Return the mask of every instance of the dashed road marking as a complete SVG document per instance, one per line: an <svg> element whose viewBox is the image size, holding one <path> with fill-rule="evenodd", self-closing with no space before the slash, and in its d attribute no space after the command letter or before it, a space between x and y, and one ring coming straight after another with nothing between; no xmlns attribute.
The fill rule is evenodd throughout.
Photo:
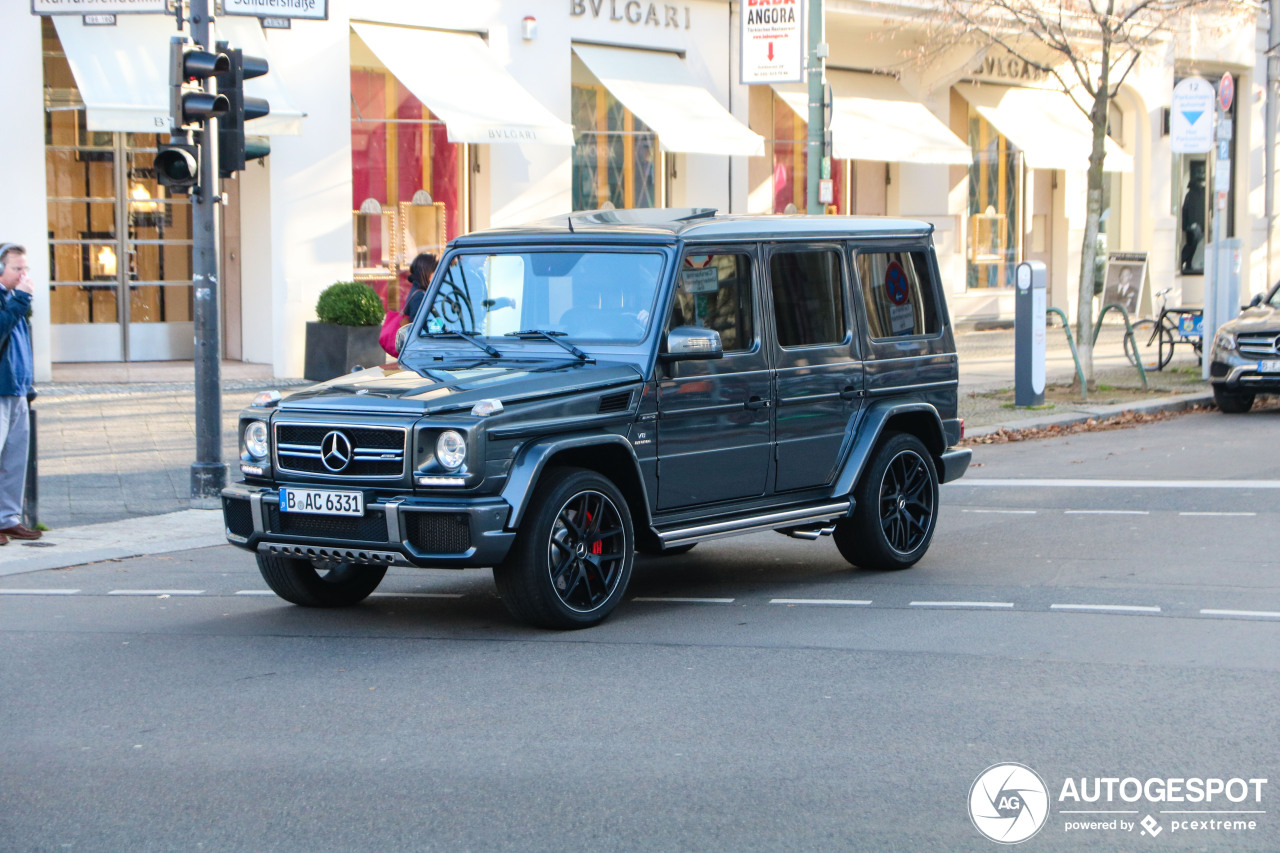
<svg viewBox="0 0 1280 853"><path fill-rule="evenodd" d="M384 598L405 598L428 599L459 599L464 596L460 593L414 593L408 592L404 593L394 592L375 592L369 597Z"/></svg>
<svg viewBox="0 0 1280 853"><path fill-rule="evenodd" d="M1257 517L1257 512L1213 512L1207 511L1201 512L1183 511L1178 514L1184 516L1215 517Z"/></svg>
<svg viewBox="0 0 1280 853"><path fill-rule="evenodd" d="M110 596L145 596L149 597L164 596L198 596L204 594L205 590L178 590L174 589L130 590L111 590L106 594Z"/></svg>
<svg viewBox="0 0 1280 853"><path fill-rule="evenodd" d="M237 596L275 596L274 592L270 590L239 590L233 594Z"/></svg>
<svg viewBox="0 0 1280 853"><path fill-rule="evenodd" d="M1280 480L1121 480L1099 479L971 478L966 477L945 485L984 487L1074 488L1196 489L1280 489Z"/></svg>
<svg viewBox="0 0 1280 853"><path fill-rule="evenodd" d="M1064 510L1064 514L1095 515L1149 515L1150 511L1140 510L1118 510L1096 509L1085 509L1081 510L1070 509Z"/></svg>
<svg viewBox="0 0 1280 853"><path fill-rule="evenodd" d="M826 606L868 606L873 603L869 600L822 599L782 598L773 598L769 603L775 605L803 605Z"/></svg>
<svg viewBox="0 0 1280 853"><path fill-rule="evenodd" d="M1280 619L1280 612L1264 611L1232 610L1216 609L1201 609L1200 614L1208 616L1221 616L1255 618L1271 618Z"/></svg>
<svg viewBox="0 0 1280 853"><path fill-rule="evenodd" d="M1016 605L1011 602L985 602L963 601L911 601L908 606L915 607L952 608L1012 608Z"/></svg>
<svg viewBox="0 0 1280 853"><path fill-rule="evenodd" d="M684 597L638 597L630 600L637 602L652 603L682 603L705 604L728 604L733 603L735 599L731 598L706 598Z"/></svg>
<svg viewBox="0 0 1280 853"><path fill-rule="evenodd" d="M1135 613L1162 613L1160 606L1125 605L1091 604L1050 604L1050 610L1094 612Z"/></svg>
<svg viewBox="0 0 1280 853"><path fill-rule="evenodd" d="M41 596L74 595L79 593L80 589L0 589L0 595L34 595Z"/></svg>
<svg viewBox="0 0 1280 853"><path fill-rule="evenodd" d="M982 509L962 508L962 512L981 514L1003 514L1026 515L1033 515L1037 514L1038 510L1014 509Z"/></svg>

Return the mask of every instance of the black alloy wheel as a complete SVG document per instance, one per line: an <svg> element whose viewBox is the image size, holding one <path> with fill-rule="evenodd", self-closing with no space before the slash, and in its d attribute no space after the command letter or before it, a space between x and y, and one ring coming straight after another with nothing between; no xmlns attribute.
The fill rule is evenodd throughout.
<svg viewBox="0 0 1280 853"><path fill-rule="evenodd" d="M833 537L841 554L851 563L865 569L880 570L905 569L915 564L927 551L935 528L939 488L935 464L930 453L915 435L901 433L884 435L854 493L856 504L853 516L837 524Z"/></svg>
<svg viewBox="0 0 1280 853"><path fill-rule="evenodd" d="M501 599L515 617L531 624L558 629L575 629L598 624L616 607L625 592L634 562L634 543L631 517L625 499L611 481L594 471L565 468L547 473L538 487L509 556L493 573Z"/></svg>

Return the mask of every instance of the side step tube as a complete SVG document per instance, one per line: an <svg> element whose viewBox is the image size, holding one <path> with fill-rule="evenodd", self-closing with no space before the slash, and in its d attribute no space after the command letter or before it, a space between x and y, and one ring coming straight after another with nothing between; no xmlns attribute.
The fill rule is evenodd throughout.
<svg viewBox="0 0 1280 853"><path fill-rule="evenodd" d="M824 523L847 515L852 507L852 501L846 499L839 502L787 511L740 518L726 521L658 533L663 547L669 547L726 537L744 533Z"/></svg>

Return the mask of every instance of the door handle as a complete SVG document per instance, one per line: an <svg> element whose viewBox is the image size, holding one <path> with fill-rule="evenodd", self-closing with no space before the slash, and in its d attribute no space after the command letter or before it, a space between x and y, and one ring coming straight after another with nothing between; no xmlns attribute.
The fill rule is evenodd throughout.
<svg viewBox="0 0 1280 853"><path fill-rule="evenodd" d="M748 399L744 405L745 409L750 410L759 410L763 408L767 408L772 406L772 401L758 396L753 396Z"/></svg>
<svg viewBox="0 0 1280 853"><path fill-rule="evenodd" d="M862 394L859 389L853 386L845 386L839 393L839 397L844 400L854 400Z"/></svg>

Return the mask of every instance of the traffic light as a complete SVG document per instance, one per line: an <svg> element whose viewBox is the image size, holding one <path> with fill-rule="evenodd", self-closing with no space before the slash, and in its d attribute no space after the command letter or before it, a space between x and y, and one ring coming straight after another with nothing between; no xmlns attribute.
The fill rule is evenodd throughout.
<svg viewBox="0 0 1280 853"><path fill-rule="evenodd" d="M201 127L209 119L220 117L227 113L230 105L227 96L220 94L212 94L203 90L203 81L216 75L225 74L230 68L230 61L225 53L211 53L200 47L190 45L180 37L174 37L171 41L170 72L170 107L172 131L174 135L180 134L182 129L191 126Z"/></svg>
<svg viewBox="0 0 1280 853"><path fill-rule="evenodd" d="M172 142L160 146L154 161L154 167L158 183L162 186L172 190L185 190L195 186L198 181L198 172L199 152L197 146L188 142Z"/></svg>
<svg viewBox="0 0 1280 853"><path fill-rule="evenodd" d="M244 81L268 74L269 66L265 58L246 55L239 49L232 49L225 43L218 43L218 49L228 57L229 65L227 70L219 75L219 90L227 96L229 107L219 124L219 175L224 178L245 169L246 161L267 156L270 152L270 141L264 136L246 136L245 126L248 121L268 115L270 111L269 103L264 99L244 95Z"/></svg>

